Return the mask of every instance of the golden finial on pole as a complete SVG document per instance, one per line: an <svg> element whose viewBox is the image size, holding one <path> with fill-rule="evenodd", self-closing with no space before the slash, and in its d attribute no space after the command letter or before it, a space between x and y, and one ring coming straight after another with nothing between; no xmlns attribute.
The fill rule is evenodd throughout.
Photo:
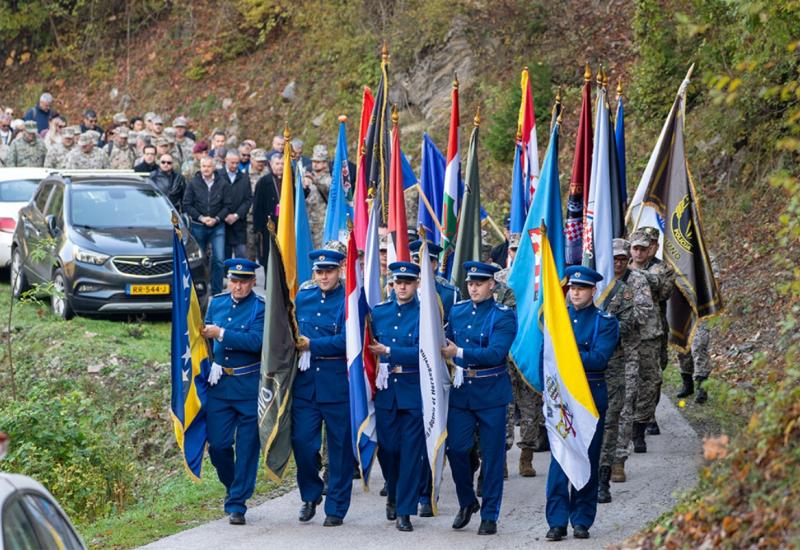
<svg viewBox="0 0 800 550"><path fill-rule="evenodd" d="M602 87L603 83L603 65L601 64L596 75L596 82L598 86Z"/></svg>
<svg viewBox="0 0 800 550"><path fill-rule="evenodd" d="M616 86L617 99L619 99L623 94L622 80L621 77L618 81L617 88Z"/></svg>
<svg viewBox="0 0 800 550"><path fill-rule="evenodd" d="M391 117L393 125L397 126L399 122L399 116L398 109L396 104L393 104L392 109Z"/></svg>
<svg viewBox="0 0 800 550"><path fill-rule="evenodd" d="M459 87L459 81L457 75L458 74L454 72L454 77L453 82L452 84L453 88L458 89Z"/></svg>
<svg viewBox="0 0 800 550"><path fill-rule="evenodd" d="M590 66L588 60L585 64L584 77L585 82L589 82L591 79L592 74L591 71Z"/></svg>
<svg viewBox="0 0 800 550"><path fill-rule="evenodd" d="M382 61L386 63L388 63L389 57L389 52L388 45L385 41L383 44L382 51Z"/></svg>
<svg viewBox="0 0 800 550"><path fill-rule="evenodd" d="M338 116L338 120L340 123L344 123L348 120L346 115L342 114Z"/></svg>
<svg viewBox="0 0 800 550"><path fill-rule="evenodd" d="M607 72L604 69L602 72L603 83L603 87L607 89L609 80Z"/></svg>
<svg viewBox="0 0 800 550"><path fill-rule="evenodd" d="M348 216L346 220L346 224L348 231L352 231L354 227L354 225L352 219Z"/></svg>
<svg viewBox="0 0 800 550"><path fill-rule="evenodd" d="M480 105L476 108L476 113L474 117L473 122L475 127L479 127L481 122L480 113Z"/></svg>
<svg viewBox="0 0 800 550"><path fill-rule="evenodd" d="M555 100L556 104L559 105L561 104L561 97L562 87L560 84L557 89L557 92Z"/></svg>
<svg viewBox="0 0 800 550"><path fill-rule="evenodd" d="M285 123L284 134L284 138L287 143L290 140L291 136L289 128L288 121Z"/></svg>

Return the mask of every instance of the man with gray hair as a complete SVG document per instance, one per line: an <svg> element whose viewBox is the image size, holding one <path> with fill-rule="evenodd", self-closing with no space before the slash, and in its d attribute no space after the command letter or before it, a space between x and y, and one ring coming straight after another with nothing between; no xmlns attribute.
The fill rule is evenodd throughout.
<svg viewBox="0 0 800 550"><path fill-rule="evenodd" d="M38 104L28 110L23 117L23 120L28 121L34 121L37 126L37 133L44 131L49 127L49 120L59 114L52 110L53 96L49 93L44 92L40 97Z"/></svg>
<svg viewBox="0 0 800 550"><path fill-rule="evenodd" d="M24 130L21 136L14 140L10 146L7 155L7 165L13 167L43 167L47 151L42 139L39 136L37 132L37 123L33 120L29 120L24 123Z"/></svg>

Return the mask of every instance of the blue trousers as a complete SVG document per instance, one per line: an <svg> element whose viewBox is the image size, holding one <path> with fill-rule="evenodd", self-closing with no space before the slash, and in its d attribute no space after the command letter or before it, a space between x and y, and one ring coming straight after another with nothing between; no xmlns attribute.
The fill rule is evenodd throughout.
<svg viewBox="0 0 800 550"><path fill-rule="evenodd" d="M497 521L502 500L505 454L505 428L507 405L502 406L476 410L458 408L451 406L448 415L447 455L455 484L460 508L466 507L477 500L473 485L473 474L470 458L470 452L473 447L476 427L480 429L480 451L482 459L483 492L481 520Z"/></svg>
<svg viewBox="0 0 800 550"><path fill-rule="evenodd" d="M257 400L231 400L215 398L209 395L207 402L207 423L209 456L217 472L219 479L226 488L226 495L224 509L226 513L246 513L246 500L252 496L255 486L259 460L260 446L257 418Z"/></svg>
<svg viewBox="0 0 800 550"><path fill-rule="evenodd" d="M417 515L418 508L422 468L422 462L425 452L424 428L421 409L399 409L395 406L391 409L376 409L376 423L378 446L382 449L383 469L387 484L387 499L396 504L397 515Z"/></svg>
<svg viewBox="0 0 800 550"><path fill-rule="evenodd" d="M591 468L591 476L587 484L581 490L576 490L570 484L566 475L556 460L551 457L546 486L546 519L550 527L565 527L570 523L574 526L578 525L588 528L592 526L596 516L598 487L599 487L598 473L605 421L605 415L608 405L607 387L605 381L590 381L589 385L596 406L600 415L595 433L589 447L589 456Z"/></svg>
<svg viewBox="0 0 800 550"><path fill-rule="evenodd" d="M225 223L221 221L213 227L208 227L199 223L192 222L191 227L191 233L193 237L197 242L202 252L205 254L209 243L211 246L211 262L210 285L211 295L219 294L222 290L223 274L223 264L225 257Z"/></svg>
<svg viewBox="0 0 800 550"><path fill-rule="evenodd" d="M344 518L349 508L351 498L353 471L355 461L352 448L349 404L345 402L339 403L321 403L295 397L292 404L292 444L297 470L297 480L302 502L316 502L322 495L323 481L319 474L318 454L322 443L322 422L325 421L327 442L329 479L325 508L326 515Z"/></svg>

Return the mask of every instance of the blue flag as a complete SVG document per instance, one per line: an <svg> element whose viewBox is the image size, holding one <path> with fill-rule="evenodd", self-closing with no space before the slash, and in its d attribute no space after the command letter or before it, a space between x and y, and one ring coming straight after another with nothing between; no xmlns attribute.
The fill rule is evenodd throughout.
<svg viewBox="0 0 800 550"><path fill-rule="evenodd" d="M559 279L564 279L564 239L559 176L558 147L558 134L560 125L556 123L553 127L538 186L523 229L519 247L508 278L508 284L514 292L517 304L518 331L510 351L512 357L519 371L528 383L540 391L542 390L542 356L543 334L541 329L540 316L543 300L541 288L541 226L545 225Z"/></svg>
<svg viewBox="0 0 800 550"><path fill-rule="evenodd" d="M622 212L626 212L628 203L627 194L626 163L625 142L624 119L624 108L621 94L618 98L615 129L615 138L617 153L616 155L618 166L619 195L622 208Z"/></svg>
<svg viewBox="0 0 800 550"><path fill-rule="evenodd" d="M510 220L510 226L509 228L511 233L522 233L525 223L529 205L528 202L530 195L529 187L526 180L523 175L521 158L523 153L521 145L518 141L515 147L515 149L512 177Z"/></svg>
<svg viewBox="0 0 800 550"><path fill-rule="evenodd" d="M171 357L171 413L176 439L187 469L191 476L199 479L207 440L206 417L205 409L208 377L210 370L207 342L200 332L203 326L203 319L181 237L176 227L174 232L173 245L172 308Z"/></svg>
<svg viewBox="0 0 800 550"><path fill-rule="evenodd" d="M299 284L312 278L312 265L309 256L310 252L314 249L306 206L304 193L302 183L295 184L295 223L296 245L297 280ZM295 178L295 182L303 182L303 177L302 170L299 165L296 169Z"/></svg>
<svg viewBox="0 0 800 550"><path fill-rule="evenodd" d="M414 185L418 182L417 178L407 158L401 148L401 167L403 183L403 187L404 191L408 189Z"/></svg>
<svg viewBox="0 0 800 550"><path fill-rule="evenodd" d="M424 132L422 147L420 181L420 198L418 210L418 223L424 227L429 241L439 244L441 240L441 234L422 198L423 195L433 209L438 221L441 221L442 213L442 204L444 193L444 181L446 164L445 159L428 134Z"/></svg>
<svg viewBox="0 0 800 550"><path fill-rule="evenodd" d="M347 224L348 215L352 220L353 214L347 203L344 182L345 175L344 171L348 169L347 147L345 122L339 122L339 131L333 164L331 185L329 194L323 233L323 244L332 241L346 242L348 233Z"/></svg>

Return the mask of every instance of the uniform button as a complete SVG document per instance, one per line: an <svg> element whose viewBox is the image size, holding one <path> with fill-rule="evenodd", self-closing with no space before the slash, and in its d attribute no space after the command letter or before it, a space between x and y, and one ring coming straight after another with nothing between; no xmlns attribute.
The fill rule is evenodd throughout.
<svg viewBox="0 0 800 550"><path fill-rule="evenodd" d="M472 311L472 315L475 315L477 313L474 311Z"/></svg>
<svg viewBox="0 0 800 550"><path fill-rule="evenodd" d="M237 307L235 303L232 307L235 308Z"/></svg>
<svg viewBox="0 0 800 550"><path fill-rule="evenodd" d="M316 329L314 330L318 330L318 326L313 327Z"/></svg>
<svg viewBox="0 0 800 550"><path fill-rule="evenodd" d="M318 311L316 315L318 316L321 316L321 313L319 312Z"/></svg>
<svg viewBox="0 0 800 550"><path fill-rule="evenodd" d="M227 320L230 321L233 319L230 317L229 316Z"/></svg>
<svg viewBox="0 0 800 550"><path fill-rule="evenodd" d="M398 330L398 326L394 326L394 328L393 326L394 330Z"/></svg>
<svg viewBox="0 0 800 550"><path fill-rule="evenodd" d="M392 342L396 342L396 339L394 338L392 338Z"/></svg>
<svg viewBox="0 0 800 550"><path fill-rule="evenodd" d="M472 381L470 380L468 380L468 384L472 384Z"/></svg>
<svg viewBox="0 0 800 550"><path fill-rule="evenodd" d="M466 338L466 342L469 342L470 341L469 338Z"/></svg>
<svg viewBox="0 0 800 550"><path fill-rule="evenodd" d="M224 357L226 358L224 359L229 360L229 357L227 356Z"/></svg>
<svg viewBox="0 0 800 550"><path fill-rule="evenodd" d="M471 325L468 325L467 328L470 329L471 327Z"/></svg>
<svg viewBox="0 0 800 550"><path fill-rule="evenodd" d="M579 321L576 319L574 319L573 322L576 323Z"/></svg>
<svg viewBox="0 0 800 550"><path fill-rule="evenodd" d="M401 317L401 313L399 311L397 314L398 317Z"/></svg>
<svg viewBox="0 0 800 550"><path fill-rule="evenodd" d="M325 301L326 300L322 299L321 298L320 303L325 303Z"/></svg>
<svg viewBox="0 0 800 550"><path fill-rule="evenodd" d="M396 383L397 381L396 377L395 379L394 377L393 382Z"/></svg>
<svg viewBox="0 0 800 550"><path fill-rule="evenodd" d="M316 371L319 372L320 370L319 366L317 369L316 367Z"/></svg>

